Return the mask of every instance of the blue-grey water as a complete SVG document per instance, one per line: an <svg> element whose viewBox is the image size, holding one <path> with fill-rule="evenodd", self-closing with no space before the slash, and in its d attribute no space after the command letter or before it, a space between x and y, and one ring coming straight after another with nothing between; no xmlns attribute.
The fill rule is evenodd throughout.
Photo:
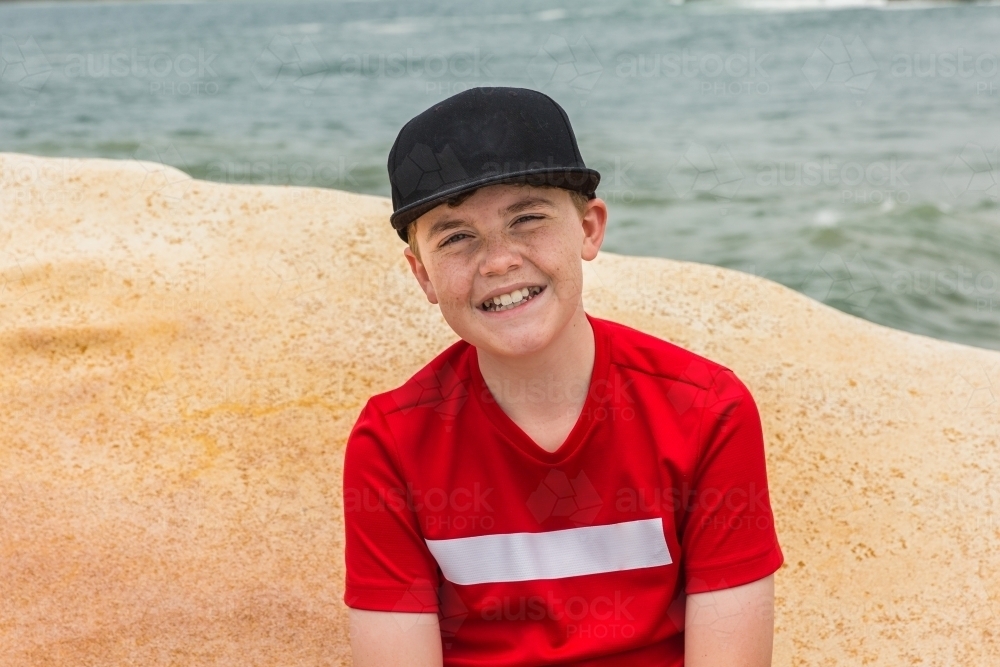
<svg viewBox="0 0 1000 667"><path fill-rule="evenodd" d="M472 86L525 86L548 93L568 111L586 161L604 175L598 193L609 202L611 213L604 249L627 254L659 256L721 265L772 279L839 309L891 327L976 346L1000 349L1000 163L1000 7L985 5L904 5L916 8L771 11L733 3L590 0L556 3L546 10L523 0L467 2L414 0L410 2L0 3L0 150L44 155L159 160L201 178L224 182L312 185L388 196L386 155L401 125L434 102Z"/></svg>

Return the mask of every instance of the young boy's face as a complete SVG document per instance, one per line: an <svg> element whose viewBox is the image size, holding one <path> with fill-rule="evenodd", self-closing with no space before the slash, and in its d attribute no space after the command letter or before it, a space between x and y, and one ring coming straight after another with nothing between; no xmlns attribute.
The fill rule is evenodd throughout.
<svg viewBox="0 0 1000 667"><path fill-rule="evenodd" d="M415 223L419 259L408 246L403 252L430 303L438 304L446 321L463 340L497 355L522 356L548 347L582 306L582 261L595 258L605 235L607 205L600 199L589 200L582 218L566 189L506 184L482 187L455 209L443 203L420 217ZM508 309L488 311L482 307L487 298L527 286L534 295Z"/></svg>

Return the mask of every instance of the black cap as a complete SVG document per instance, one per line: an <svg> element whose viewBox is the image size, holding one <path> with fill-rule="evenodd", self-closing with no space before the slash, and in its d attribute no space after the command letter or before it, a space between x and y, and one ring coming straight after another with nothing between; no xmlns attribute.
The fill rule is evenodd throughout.
<svg viewBox="0 0 1000 667"><path fill-rule="evenodd" d="M407 241L405 229L408 224L450 197L487 185L503 183L519 183L537 186L549 185L582 192L592 199L600 180L600 173L585 166L569 119L562 107L547 95L530 89L503 87L479 87L466 90L436 104L412 119L401 129L389 153L388 162L393 208L390 222L402 240Z"/></svg>

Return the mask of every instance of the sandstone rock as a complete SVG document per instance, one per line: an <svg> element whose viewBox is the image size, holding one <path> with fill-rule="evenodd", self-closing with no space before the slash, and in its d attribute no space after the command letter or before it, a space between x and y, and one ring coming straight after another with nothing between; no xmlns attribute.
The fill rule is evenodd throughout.
<svg viewBox="0 0 1000 667"><path fill-rule="evenodd" d="M456 337L410 276L388 218L388 199L320 189L215 184L154 163L0 154L0 655L2 665L349 665L344 590L341 460L346 436L368 395L394 388ZM777 575L775 665L1000 665L1000 353L899 332L834 310L769 280L702 264L602 254L585 266L587 311L663 337L731 367L756 395L766 438L772 501L786 564Z"/></svg>

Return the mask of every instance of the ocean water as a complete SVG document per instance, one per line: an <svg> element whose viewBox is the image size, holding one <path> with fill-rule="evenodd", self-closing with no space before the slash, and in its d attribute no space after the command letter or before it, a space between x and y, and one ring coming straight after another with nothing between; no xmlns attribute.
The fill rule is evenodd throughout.
<svg viewBox="0 0 1000 667"><path fill-rule="evenodd" d="M54 156L89 156L160 161L202 178L221 182L306 185L388 195L386 156L401 125L431 104L473 86L518 85L547 92L569 112L586 162L603 174L598 194L608 201L611 215L604 248L618 253L667 257L719 265L769 278L843 311L891 327L981 347L1000 349L1000 71L1000 7L987 4L898 3L829 9L820 2L660 2L615 0L556 3L546 10L523 0L463 2L418 0L409 2L0 3L0 150Z"/></svg>

